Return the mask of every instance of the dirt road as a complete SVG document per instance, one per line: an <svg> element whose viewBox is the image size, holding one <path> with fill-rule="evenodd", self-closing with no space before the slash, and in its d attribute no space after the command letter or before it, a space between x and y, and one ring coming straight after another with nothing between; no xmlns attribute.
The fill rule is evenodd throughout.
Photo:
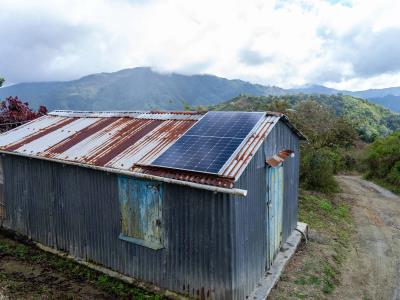
<svg viewBox="0 0 400 300"><path fill-rule="evenodd" d="M338 180L343 191L343 196L354 204L352 210L354 216L356 232L349 256L343 267L341 284L332 295L332 299L400 299L400 197L395 195L379 186L364 180L357 176L338 176Z"/></svg>

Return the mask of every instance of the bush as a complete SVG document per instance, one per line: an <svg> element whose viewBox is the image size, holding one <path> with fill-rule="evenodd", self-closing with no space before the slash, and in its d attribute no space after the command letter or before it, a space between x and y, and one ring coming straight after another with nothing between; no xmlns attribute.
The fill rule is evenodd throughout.
<svg viewBox="0 0 400 300"><path fill-rule="evenodd" d="M367 178L372 179L382 184L396 192L399 192L400 182L400 131L398 131L385 138L378 139L368 147L365 163L367 170Z"/></svg>
<svg viewBox="0 0 400 300"><path fill-rule="evenodd" d="M310 149L303 153L303 158L301 164L301 170L300 179L304 188L311 190L319 191L324 192L338 192L338 187L337 183L334 178L334 173L337 161L335 161L337 157L335 153L327 149Z"/></svg>
<svg viewBox="0 0 400 300"><path fill-rule="evenodd" d="M388 179L389 173L391 180L396 181L397 176L396 172L398 164L400 160L400 131L398 131L385 138L378 139L373 143L370 146L367 150L366 164L368 168L368 172L367 177L371 178L384 179Z"/></svg>
<svg viewBox="0 0 400 300"><path fill-rule="evenodd" d="M400 161L397 161L389 173L387 177L388 181L393 184L399 186L400 186Z"/></svg>

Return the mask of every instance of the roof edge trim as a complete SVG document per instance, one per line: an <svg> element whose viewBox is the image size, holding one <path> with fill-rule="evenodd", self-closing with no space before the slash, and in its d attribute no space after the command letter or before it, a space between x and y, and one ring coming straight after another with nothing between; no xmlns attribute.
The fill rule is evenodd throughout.
<svg viewBox="0 0 400 300"><path fill-rule="evenodd" d="M97 118L128 117L126 118L153 119L197 119L202 116L206 112L192 111L184 111L180 112L170 111L85 111L63 110L55 110L48 113L48 115L55 116L64 117Z"/></svg>
<svg viewBox="0 0 400 300"><path fill-rule="evenodd" d="M280 117L281 120L296 134L299 138L299 139L304 141L308 141L307 137L291 123L287 115L282 113L277 112L267 111L267 115L271 115Z"/></svg>

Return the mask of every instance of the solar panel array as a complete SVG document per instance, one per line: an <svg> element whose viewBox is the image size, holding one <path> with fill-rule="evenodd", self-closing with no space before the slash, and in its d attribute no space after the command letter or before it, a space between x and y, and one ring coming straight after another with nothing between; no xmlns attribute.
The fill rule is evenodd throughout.
<svg viewBox="0 0 400 300"><path fill-rule="evenodd" d="M265 114L261 112L209 112L168 149L155 160L151 165L177 169L218 174L227 161L233 156L240 145L252 131L255 126Z"/></svg>

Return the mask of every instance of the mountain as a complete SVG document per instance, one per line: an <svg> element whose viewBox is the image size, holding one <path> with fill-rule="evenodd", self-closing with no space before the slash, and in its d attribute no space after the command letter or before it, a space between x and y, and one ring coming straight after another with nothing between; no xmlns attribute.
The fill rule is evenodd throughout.
<svg viewBox="0 0 400 300"><path fill-rule="evenodd" d="M49 110L58 109L89 110L154 110L158 109L175 110L183 109L186 104L193 106L204 105L213 105L232 98L240 94L263 95L285 93L284 89L254 84L240 80L232 80L210 75L193 75L189 76L173 73L166 74L155 72L149 68L142 67L138 68L127 69L116 72L95 74L83 77L77 80L62 82L52 82L22 83L7 87L0 88L0 99L9 96L17 96L27 102L34 108L44 104Z"/></svg>
<svg viewBox="0 0 400 300"><path fill-rule="evenodd" d="M371 102L381 105L391 110L396 112L400 112L400 87L394 87L379 89L371 89L360 91L356 91L340 90L334 89L319 85L308 85L301 88L288 89L288 93L319 94L330 95L339 94L348 95L352 96L366 99Z"/></svg>
<svg viewBox="0 0 400 300"><path fill-rule="evenodd" d="M331 95L340 93L342 91L330 88L320 85L306 85L306 86L299 88L293 88L288 90L289 93L294 94L302 93L303 94L320 94Z"/></svg>
<svg viewBox="0 0 400 300"><path fill-rule="evenodd" d="M211 108L215 110L241 111L270 110L274 110L281 105L291 108L295 108L298 103L302 101L312 100L331 108L337 116L342 116L349 120L354 124L363 140L367 141L371 141L378 136L385 136L396 130L400 130L400 115L389 110L379 105L371 103L366 100L347 95L339 94L323 95L325 94L310 94L294 93L280 96L248 96L244 95L236 97L228 101L219 104Z"/></svg>
<svg viewBox="0 0 400 300"><path fill-rule="evenodd" d="M0 88L0 99L10 96L17 96L24 101L28 101L33 109L44 104L49 110L60 109L85 110L180 110L188 106L194 107L215 105L222 102L243 94L257 96L293 94L335 95L340 94L364 98L370 101L384 106L394 111L400 112L400 87L396 87L384 89L374 89L354 92L334 89L319 85L310 85L294 89L284 89L277 87L254 84L240 80L231 80L211 75L185 75L174 73L160 73L146 67L139 67L111 73L101 73L86 76L76 80L61 82L49 82L23 83Z"/></svg>
<svg viewBox="0 0 400 300"><path fill-rule="evenodd" d="M375 97L367 98L368 100L369 101L383 106L395 112L399 112L400 114L400 95L385 95L387 96L379 97Z"/></svg>

